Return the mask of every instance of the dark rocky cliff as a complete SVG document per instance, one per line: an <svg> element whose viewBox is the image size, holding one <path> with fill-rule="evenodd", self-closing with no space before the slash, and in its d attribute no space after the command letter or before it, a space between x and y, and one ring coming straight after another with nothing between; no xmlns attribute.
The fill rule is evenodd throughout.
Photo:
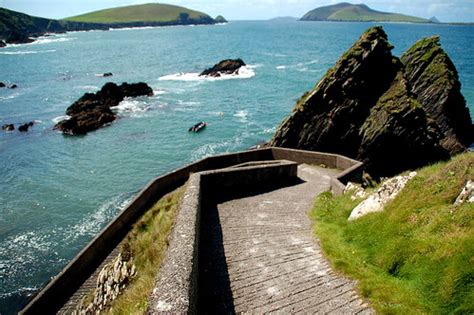
<svg viewBox="0 0 474 315"><path fill-rule="evenodd" d="M434 58L425 58L424 64L419 55L423 49L419 43L407 52L401 60L391 55L392 47L387 40L387 36L381 27L373 27L366 31L326 74L313 90L305 94L298 102L291 116L284 121L271 141L271 145L309 150L339 153L365 162L367 171L375 177L388 176L446 158L453 154L463 151L473 141L472 126L470 115L460 91L460 85L454 66L439 45L438 40L431 39ZM441 84L445 79L451 85ZM423 79L430 73L430 80ZM425 48L425 52L432 51Z"/></svg>

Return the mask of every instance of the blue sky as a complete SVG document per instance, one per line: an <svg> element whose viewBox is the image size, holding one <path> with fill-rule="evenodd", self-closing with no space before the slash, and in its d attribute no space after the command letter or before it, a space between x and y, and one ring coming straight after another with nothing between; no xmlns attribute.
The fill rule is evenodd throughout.
<svg viewBox="0 0 474 315"><path fill-rule="evenodd" d="M221 14L231 20L268 19L277 16L293 16L300 17L310 10L320 6L338 3L344 0L165 0L157 2L180 5L205 12L213 16ZM444 22L474 22L474 0L354 0L345 0L345 2L358 3L362 2L377 10L402 13L427 18L434 16ZM38 16L53 18L62 18L100 9L133 4L155 2L151 0L30 0L0 0L0 6Z"/></svg>

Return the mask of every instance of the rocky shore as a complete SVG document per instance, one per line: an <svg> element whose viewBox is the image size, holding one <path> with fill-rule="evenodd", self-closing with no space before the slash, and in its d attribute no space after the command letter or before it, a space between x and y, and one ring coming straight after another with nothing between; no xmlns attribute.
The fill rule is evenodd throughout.
<svg viewBox="0 0 474 315"><path fill-rule="evenodd" d="M301 97L291 115L282 123L270 143L273 146L337 153L363 161L367 171L375 178L392 176L406 170L420 167L436 161L443 160L463 151L474 141L474 131L469 111L460 89L461 85L453 63L441 47L438 37L431 37L420 40L399 59L391 54L393 47L388 41L387 35L381 27L371 27L359 39L324 76L315 88Z"/></svg>
<svg viewBox="0 0 474 315"><path fill-rule="evenodd" d="M69 107L67 108L66 113L70 118L62 121L55 125L54 129L70 135L82 135L100 128L107 124L112 122L117 119L117 115L110 109L116 106L127 97L152 96L154 91L145 83L142 82L133 84L123 83L119 86L114 83L106 83L98 93L87 93Z"/></svg>

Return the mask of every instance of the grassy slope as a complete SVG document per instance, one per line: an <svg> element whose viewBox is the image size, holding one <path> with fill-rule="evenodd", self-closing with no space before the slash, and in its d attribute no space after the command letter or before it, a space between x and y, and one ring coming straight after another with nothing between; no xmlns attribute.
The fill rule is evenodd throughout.
<svg viewBox="0 0 474 315"><path fill-rule="evenodd" d="M428 23L428 20L416 17L401 14L380 12L373 10L367 10L363 8L359 7L349 7L337 11L329 16L328 20L360 21L381 21L400 22L423 23Z"/></svg>
<svg viewBox="0 0 474 315"><path fill-rule="evenodd" d="M348 222L347 218L353 208L360 201L352 201L349 196L333 197L329 192L319 196L312 214L315 221L315 230L321 240L323 250L335 268L358 280L360 293L369 299L378 312L389 314L433 313L474 314L474 205L470 204L454 207L453 203L466 181L474 178L474 152L458 156L448 163L441 163L421 169L418 176L410 182L400 195L386 207L385 212L369 215L353 222Z"/></svg>
<svg viewBox="0 0 474 315"><path fill-rule="evenodd" d="M344 3L328 6L318 8L307 13L302 19L305 20L317 20L340 21L375 21L398 22L427 23L429 23L429 20L411 16L401 14L382 12L370 9L368 6L362 4L356 5Z"/></svg>
<svg viewBox="0 0 474 315"><path fill-rule="evenodd" d="M128 235L126 240L122 245L122 251L131 252L137 272L137 276L121 295L113 302L111 308L107 313L116 314L143 314L147 307L147 302L148 296L153 288L154 282L168 245L168 239L175 221L178 207L184 191L184 186L174 192L160 199L134 226L132 230Z"/></svg>
<svg viewBox="0 0 474 315"><path fill-rule="evenodd" d="M189 18L196 19L210 17L204 13L177 6L162 4L145 4L143 5L138 5L101 10L65 19L67 21L72 21L92 23L116 23L139 22L166 22L178 20L180 13L185 13L189 14Z"/></svg>

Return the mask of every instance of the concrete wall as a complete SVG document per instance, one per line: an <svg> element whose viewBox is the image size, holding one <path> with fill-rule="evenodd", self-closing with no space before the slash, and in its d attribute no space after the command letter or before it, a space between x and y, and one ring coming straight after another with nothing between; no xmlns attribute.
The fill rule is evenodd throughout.
<svg viewBox="0 0 474 315"><path fill-rule="evenodd" d="M154 179L149 185L140 192L130 205L126 208L96 237L54 278L40 291L20 314L48 314L57 312L61 307L119 243L129 231L138 218L142 215L159 199L166 194L183 185L188 179L190 174L205 171L219 169L254 161L277 160L284 160L317 165L324 164L332 168L344 169L348 166L352 167L333 181L333 193L342 193L345 181L360 173L362 164L356 161L338 155L279 148L266 148L262 149L209 157ZM249 181L254 181L254 173L250 172L244 176ZM215 175L214 180L219 180L219 175Z"/></svg>
<svg viewBox="0 0 474 315"><path fill-rule="evenodd" d="M213 199L216 194L225 193L232 190L238 190L259 185L267 185L276 181L282 182L296 180L298 163L287 161L280 161L276 163L253 164L248 166L235 167L192 174L188 183L174 228L166 258L161 267L155 288L150 297L147 314L166 313L195 314L197 309L199 263L198 258L200 213L209 198Z"/></svg>

